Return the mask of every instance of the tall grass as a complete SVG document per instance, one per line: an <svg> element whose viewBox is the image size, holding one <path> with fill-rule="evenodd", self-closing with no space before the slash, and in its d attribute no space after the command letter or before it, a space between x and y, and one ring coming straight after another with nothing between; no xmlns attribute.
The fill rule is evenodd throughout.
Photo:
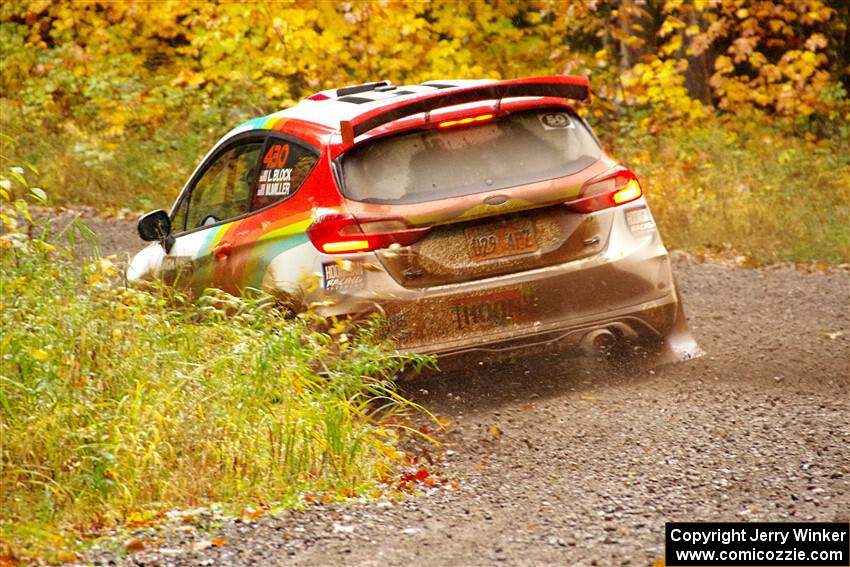
<svg viewBox="0 0 850 567"><path fill-rule="evenodd" d="M211 291L196 303L171 290L126 288L111 261L104 259L80 264L66 250L52 249L42 241L8 237L0 238L0 519L3 524L109 521L142 509L251 498L285 502L304 490L350 495L361 493L394 470L394 434L385 419L412 406L393 392L393 376L405 367L424 364L425 358L397 354L377 338L376 323L348 329L345 336L328 334L315 317L284 318L266 297L238 298Z"/></svg>
<svg viewBox="0 0 850 567"><path fill-rule="evenodd" d="M154 130L143 127L131 129L122 134L107 133L58 113L37 123L27 119L13 101L0 97L0 131L14 138L15 142L0 140L0 153L15 163L30 163L40 172L39 182L51 190L51 201L55 204L95 206L100 210L125 207L135 210L148 210L167 206L176 196L198 162L220 136L242 121L255 117L260 111L227 112L223 109L186 109L186 117L177 117Z"/></svg>
<svg viewBox="0 0 850 567"><path fill-rule="evenodd" d="M636 170L646 191L667 246L698 252L716 252L726 250L747 256L756 263L787 261L816 261L838 263L850 261L850 129L835 130L830 137L819 139L810 134L796 134L789 125L774 124L751 116L748 122L708 119L699 124L671 124L653 135L647 122L624 122L615 149L615 155Z"/></svg>

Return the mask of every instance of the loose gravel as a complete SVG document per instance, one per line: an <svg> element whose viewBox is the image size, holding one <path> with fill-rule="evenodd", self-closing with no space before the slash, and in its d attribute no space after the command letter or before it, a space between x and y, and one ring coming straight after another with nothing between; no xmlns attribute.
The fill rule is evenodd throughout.
<svg viewBox="0 0 850 567"><path fill-rule="evenodd" d="M648 565L662 558L665 521L850 521L850 313L850 273L842 270L808 273L790 268L753 270L681 262L675 266L691 328L707 355L700 359L650 370L624 371L598 360L543 355L497 364L471 357L459 370L416 379L405 386L408 395L450 422L442 474L458 481L456 490L441 489L397 503L322 506L244 521L229 520L212 534L186 528L160 546L122 555L94 551L87 559L100 564L157 565L495 565ZM123 252L139 246L117 234L133 226L114 222L106 229L115 233L106 253Z"/></svg>

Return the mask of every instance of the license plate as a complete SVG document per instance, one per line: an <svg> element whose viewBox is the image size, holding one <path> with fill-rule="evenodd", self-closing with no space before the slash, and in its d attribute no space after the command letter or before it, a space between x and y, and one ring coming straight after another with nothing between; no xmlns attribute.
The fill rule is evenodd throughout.
<svg viewBox="0 0 850 567"><path fill-rule="evenodd" d="M538 249L538 245L533 222L529 220L521 220L504 223L493 224L465 229L465 234L469 256L474 261L482 261L533 252Z"/></svg>

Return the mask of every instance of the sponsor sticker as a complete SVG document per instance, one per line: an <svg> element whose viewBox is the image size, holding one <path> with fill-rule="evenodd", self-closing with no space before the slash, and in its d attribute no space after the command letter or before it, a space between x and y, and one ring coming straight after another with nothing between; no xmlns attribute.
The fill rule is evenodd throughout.
<svg viewBox="0 0 850 567"><path fill-rule="evenodd" d="M561 129L576 128L571 118L567 113L561 112L551 112L549 113L545 113L539 116L540 121L544 129L550 130L557 129Z"/></svg>
<svg viewBox="0 0 850 567"><path fill-rule="evenodd" d="M507 290L478 296L454 300L449 302L456 328L461 331L472 328L488 328L518 323L526 320L531 310L538 306L538 301L536 297L520 290Z"/></svg>
<svg viewBox="0 0 850 567"><path fill-rule="evenodd" d="M651 214L647 208L637 208L639 209L631 210L626 212L626 219L629 227L633 233L647 231L655 228L655 224Z"/></svg>
<svg viewBox="0 0 850 567"><path fill-rule="evenodd" d="M193 257L188 256L174 256L168 255L162 258L162 269L165 271L192 270L194 269Z"/></svg>
<svg viewBox="0 0 850 567"><path fill-rule="evenodd" d="M323 287L327 290L349 290L360 289L364 287L365 282L363 262L342 260L337 262L323 263Z"/></svg>
<svg viewBox="0 0 850 567"><path fill-rule="evenodd" d="M163 258L161 266L161 277L166 284L179 286L188 284L194 276L195 268L195 263L192 257L188 256L174 256L168 255Z"/></svg>

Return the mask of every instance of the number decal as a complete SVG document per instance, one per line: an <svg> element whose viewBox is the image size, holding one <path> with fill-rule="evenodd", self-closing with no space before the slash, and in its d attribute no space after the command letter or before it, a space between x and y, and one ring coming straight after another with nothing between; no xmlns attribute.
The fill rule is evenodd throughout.
<svg viewBox="0 0 850 567"><path fill-rule="evenodd" d="M278 147L280 150L278 154L278 162L277 167L282 168L286 166L286 162L288 161L289 153L290 148L288 144L286 144Z"/></svg>
<svg viewBox="0 0 850 567"><path fill-rule="evenodd" d="M267 169L280 168L284 168L289 155L289 145L285 144L283 145L277 144L270 147L263 159L263 163Z"/></svg>
<svg viewBox="0 0 850 567"><path fill-rule="evenodd" d="M276 162L276 158L275 153L276 146L271 146L263 159L263 164L268 168L272 168L274 163Z"/></svg>

